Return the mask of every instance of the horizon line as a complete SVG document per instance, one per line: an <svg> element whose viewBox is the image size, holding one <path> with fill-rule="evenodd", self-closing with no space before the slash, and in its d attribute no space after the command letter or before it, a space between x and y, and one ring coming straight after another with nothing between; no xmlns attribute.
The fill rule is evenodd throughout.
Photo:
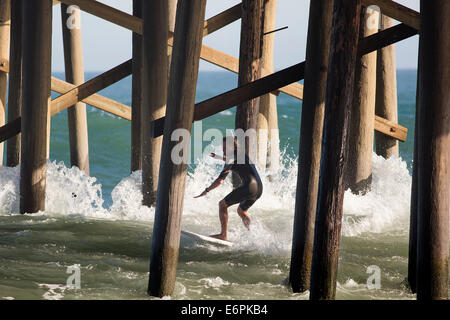
<svg viewBox="0 0 450 320"><path fill-rule="evenodd" d="M208 72L227 73L231 73L237 75L237 73L232 72L228 70L221 70L205 69L203 70L199 70L199 72ZM109 69L105 70L84 70L85 73L103 73L109 70ZM417 67L415 68L396 68L396 71L417 71ZM63 73L66 71L64 70L53 70L50 72L55 73ZM280 69L273 72L276 72L284 69Z"/></svg>

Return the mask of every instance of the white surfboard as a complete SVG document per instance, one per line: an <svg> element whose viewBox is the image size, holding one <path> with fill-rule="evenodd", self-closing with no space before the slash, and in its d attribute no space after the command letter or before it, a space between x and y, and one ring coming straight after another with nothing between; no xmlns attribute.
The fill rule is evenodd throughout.
<svg viewBox="0 0 450 320"><path fill-rule="evenodd" d="M232 242L219 239L199 234L192 232L182 230L181 233L182 235L195 241L201 242L214 245L231 247L232 246Z"/></svg>

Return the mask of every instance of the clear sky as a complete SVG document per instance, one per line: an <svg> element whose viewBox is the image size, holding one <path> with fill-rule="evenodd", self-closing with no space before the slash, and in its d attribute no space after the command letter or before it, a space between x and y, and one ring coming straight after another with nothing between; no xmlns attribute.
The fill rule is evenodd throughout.
<svg viewBox="0 0 450 320"><path fill-rule="evenodd" d="M123 28L83 12L81 19L83 42L84 65L86 71L105 71L131 58L131 32ZM276 27L288 26L288 29L277 32L275 38L275 49L274 56L276 69L281 69L303 61L305 57L306 37L308 22L309 0L277 0L277 15ZM238 57L239 49L240 21L236 21L228 26L204 38L203 43L228 54ZM397 69L417 69L418 36L416 36L396 44L397 64ZM53 71L64 71L60 6L54 6L53 15L53 44L52 67ZM240 2L239 0L207 0L206 19ZM132 0L102 0L101 2L128 13L132 13ZM397 0L397 2L419 11L419 0ZM200 70L222 70L217 67L202 61L200 65Z"/></svg>

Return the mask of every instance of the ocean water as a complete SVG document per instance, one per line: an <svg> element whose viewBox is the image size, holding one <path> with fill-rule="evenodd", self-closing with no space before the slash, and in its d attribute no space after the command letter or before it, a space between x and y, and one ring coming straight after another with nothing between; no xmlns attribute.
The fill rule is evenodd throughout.
<svg viewBox="0 0 450 320"><path fill-rule="evenodd" d="M88 121L91 177L70 166L66 111L54 116L51 123L51 155L47 170L46 211L29 215L19 215L19 168L0 167L0 299L150 299L146 293L154 213L154 209L141 206L141 172L130 172L130 122L88 106ZM301 102L281 93L277 98L282 152L280 169L270 181L263 172L264 194L249 211L252 218L251 231L246 231L235 212L235 207L230 208L229 237L235 244L230 248L219 248L197 243L182 236L175 292L171 299L308 299L308 293L294 294L286 284L289 269L296 181L301 107ZM398 74L399 123L409 129L408 140L400 145L400 158L384 159L373 154L373 188L364 196L346 192L345 197L337 292L337 299L414 299L402 283L407 274L408 237L416 75L414 70L400 70ZM218 202L232 189L229 181L203 198L192 199L212 182L221 170L221 163L207 156L196 159L196 163L189 166L182 223L183 229L209 235L219 231ZM214 72L200 72L196 101L206 99L236 86L238 77L230 73ZM131 105L131 79L127 78L101 92L105 96ZM202 122L203 130L214 127L223 131L234 127L234 107ZM67 286L68 267L78 265L80 272L80 289ZM380 269L380 286L376 290L367 287L369 265ZM202 147L207 147L210 142L204 141ZM64 79L62 74L54 75Z"/></svg>

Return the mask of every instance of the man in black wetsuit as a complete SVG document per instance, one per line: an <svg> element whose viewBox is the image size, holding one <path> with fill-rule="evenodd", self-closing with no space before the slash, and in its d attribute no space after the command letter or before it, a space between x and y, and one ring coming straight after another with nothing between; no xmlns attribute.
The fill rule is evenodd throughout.
<svg viewBox="0 0 450 320"><path fill-rule="evenodd" d="M227 153L227 144L227 138L223 138L223 152L224 156L220 157L212 153L211 156L226 161L224 168L217 179L198 196L194 198L201 197L222 184L230 171L236 172L239 176L242 182L240 186L235 189L219 202L219 216L221 224L221 233L210 236L218 239L227 240L228 207L240 203L237 212L240 217L245 227L249 228L251 220L247 212L248 210L262 194L263 188L261 180L254 164L250 160L246 153L243 162L238 161L237 152L238 147L236 138L233 139L234 143L230 146L233 150ZM234 159L227 159L227 154L234 154Z"/></svg>

